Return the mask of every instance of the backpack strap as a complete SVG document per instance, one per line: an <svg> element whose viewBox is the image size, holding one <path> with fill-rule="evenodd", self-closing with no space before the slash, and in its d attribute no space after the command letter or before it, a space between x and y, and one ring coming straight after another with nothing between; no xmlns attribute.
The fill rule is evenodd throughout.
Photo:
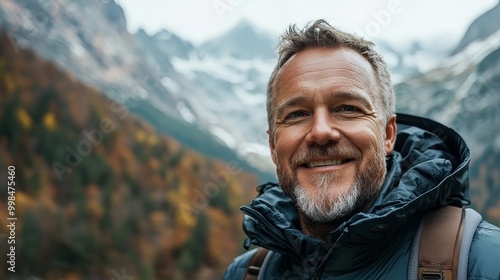
<svg viewBox="0 0 500 280"><path fill-rule="evenodd" d="M470 208L468 208L463 211L465 211L465 215L463 223L464 224L463 228L462 243L460 249L460 253L458 269L458 275L457 279L467 279L468 264L470 248L471 248L472 240L478 226L482 220L482 216L477 212Z"/></svg>
<svg viewBox="0 0 500 280"><path fill-rule="evenodd" d="M437 279L467 279L467 274L469 253L473 237L477 227L482 219L481 215L472 209L463 209L451 206L446 206L430 212L424 217L417 230L411 250L408 271L408 280Z"/></svg>
<svg viewBox="0 0 500 280"><path fill-rule="evenodd" d="M252 257L250 261L246 271L243 277L243 280L257 280L260 271L265 258L269 251L269 250L266 249L261 247L257 249L257 250Z"/></svg>
<svg viewBox="0 0 500 280"><path fill-rule="evenodd" d="M433 279L439 279L448 280L457 279L458 266L463 229L463 218L464 212L461 208L450 206L446 206L433 211L428 214L424 217L421 238L419 246L418 277L419 280Z"/></svg>

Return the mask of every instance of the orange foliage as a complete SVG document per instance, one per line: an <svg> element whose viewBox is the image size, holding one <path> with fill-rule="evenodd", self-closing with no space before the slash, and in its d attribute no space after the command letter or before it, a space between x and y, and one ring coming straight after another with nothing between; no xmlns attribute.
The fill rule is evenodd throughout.
<svg viewBox="0 0 500 280"><path fill-rule="evenodd" d="M201 216L207 213L208 221L207 234L207 246L200 251L207 252L200 265L204 269L203 275L213 275L212 267L218 276L242 245L241 214L237 208L255 195L254 188L257 182L255 176L242 171L232 173L227 164L217 160L209 159L185 147L177 141L159 133L151 126L130 114L124 119L113 109L116 104L94 89L77 81L70 75L58 69L54 63L41 61L34 54L21 49L17 52L9 48L10 40L0 32L0 126L10 122L18 123L14 130L0 136L0 168L5 171L8 165L15 163L19 181L25 183L16 190L16 213L21 221L29 213L35 220L31 227L42 232L33 239L51 243L51 247L40 247L33 261L45 265L32 272L45 279L97 279L104 275L111 277L109 270L117 264L128 267L127 271L142 271L146 268L155 267L160 275L173 275L179 272L177 254L186 245ZM227 192L230 211L210 205L211 194L207 193L207 187L216 184L220 188L217 195ZM66 254L75 254L75 261L81 258L91 260L86 268L76 267L65 258L60 258ZM214 181L212 174L223 174L229 183L223 186ZM103 132L102 120L108 120L113 127L111 131ZM58 268L50 266L58 263L69 268L63 273L56 273ZM83 131L102 134L97 138L91 139ZM0 201L0 209L6 209L6 201ZM5 220L5 211L0 211L0 219ZM23 235L23 227L19 226L18 236ZM0 278L4 278L6 269L1 269ZM57 252L58 248L64 248L64 252ZM162 267L168 267L171 271L164 271Z"/></svg>

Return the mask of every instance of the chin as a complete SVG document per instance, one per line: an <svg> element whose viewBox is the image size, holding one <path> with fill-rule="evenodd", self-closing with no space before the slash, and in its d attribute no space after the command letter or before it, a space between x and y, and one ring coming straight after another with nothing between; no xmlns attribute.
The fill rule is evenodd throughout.
<svg viewBox="0 0 500 280"><path fill-rule="evenodd" d="M358 185L355 184L343 192L338 191L332 192L331 186L328 188L317 187L313 190L315 194L311 194L300 185L296 185L293 190L293 196L298 209L311 221L317 223L326 223L343 218L350 214L354 211L359 208L360 202L360 189Z"/></svg>

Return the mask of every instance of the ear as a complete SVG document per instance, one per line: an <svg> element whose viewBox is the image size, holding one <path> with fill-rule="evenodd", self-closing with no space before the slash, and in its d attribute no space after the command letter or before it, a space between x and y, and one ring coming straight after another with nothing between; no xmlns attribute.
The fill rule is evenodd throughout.
<svg viewBox="0 0 500 280"><path fill-rule="evenodd" d="M267 130L268 137L268 141L270 149L271 156L274 163L276 164L277 162L275 151L274 135L272 131L271 130Z"/></svg>
<svg viewBox="0 0 500 280"><path fill-rule="evenodd" d="M389 155L393 151L396 139L397 131L396 119L396 115L393 115L388 121L386 125L385 132L386 136L384 144L386 155Z"/></svg>

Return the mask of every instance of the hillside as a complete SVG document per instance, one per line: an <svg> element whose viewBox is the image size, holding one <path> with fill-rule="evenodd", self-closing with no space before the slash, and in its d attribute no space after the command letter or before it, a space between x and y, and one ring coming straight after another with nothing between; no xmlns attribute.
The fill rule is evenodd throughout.
<svg viewBox="0 0 500 280"><path fill-rule="evenodd" d="M443 61L439 66L425 73L406 80L395 87L397 95L397 111L428 117L439 121L457 130L464 138L471 148L472 156L470 171L470 183L472 206L480 212L485 219L495 224L500 225L500 162L500 115L498 109L500 102L500 40L500 33L498 30L485 38L482 32L477 32L477 37L473 38L470 32L465 33L469 43L464 49ZM492 12L500 17L500 10L497 6L486 13L490 18ZM473 25L477 30L479 21L475 21Z"/></svg>
<svg viewBox="0 0 500 280"><path fill-rule="evenodd" d="M16 171L15 211L17 219L16 240L16 277L33 276L43 279L111 279L117 275L126 275L141 279L219 279L226 266L241 249L242 236L239 206L253 197L257 178L245 172L234 162L227 163L207 158L155 130L152 126L134 116L122 102L136 103L135 108L141 108L140 99L112 100L97 89L87 86L51 62L43 61L31 51L20 48L2 31L0 40L0 179L7 182L7 167L13 165ZM6 261L0 261L0 279L9 279ZM7 209L7 191L0 192L0 209ZM1 240L0 251L7 252L7 243ZM0 211L0 219L6 222L6 211ZM4 225L0 232L5 237L8 229Z"/></svg>
<svg viewBox="0 0 500 280"><path fill-rule="evenodd" d="M178 141L208 157L228 162L235 161L247 172L258 174L260 181L274 180L272 168L262 168L259 164L252 166L245 157L239 154L240 149L228 146L214 131L228 131L223 122L231 119L217 111L207 116L207 102L214 95L207 84L198 84L175 69L171 60L175 56L186 57L192 46L166 31L161 32L152 38L142 32L137 37L129 33L126 28L126 19L122 8L114 0L104 1L95 0L83 1L64 0L55 1L32 0L28 1L0 0L0 28L6 31L16 43L25 48L32 49L38 56L51 61L83 82L96 88L111 99L141 99L141 106L134 106L130 101L123 104L140 118L151 124L157 131L168 134ZM143 43L149 39L157 44L147 46ZM242 128L240 119L238 125ZM186 115L192 116L190 120Z"/></svg>

